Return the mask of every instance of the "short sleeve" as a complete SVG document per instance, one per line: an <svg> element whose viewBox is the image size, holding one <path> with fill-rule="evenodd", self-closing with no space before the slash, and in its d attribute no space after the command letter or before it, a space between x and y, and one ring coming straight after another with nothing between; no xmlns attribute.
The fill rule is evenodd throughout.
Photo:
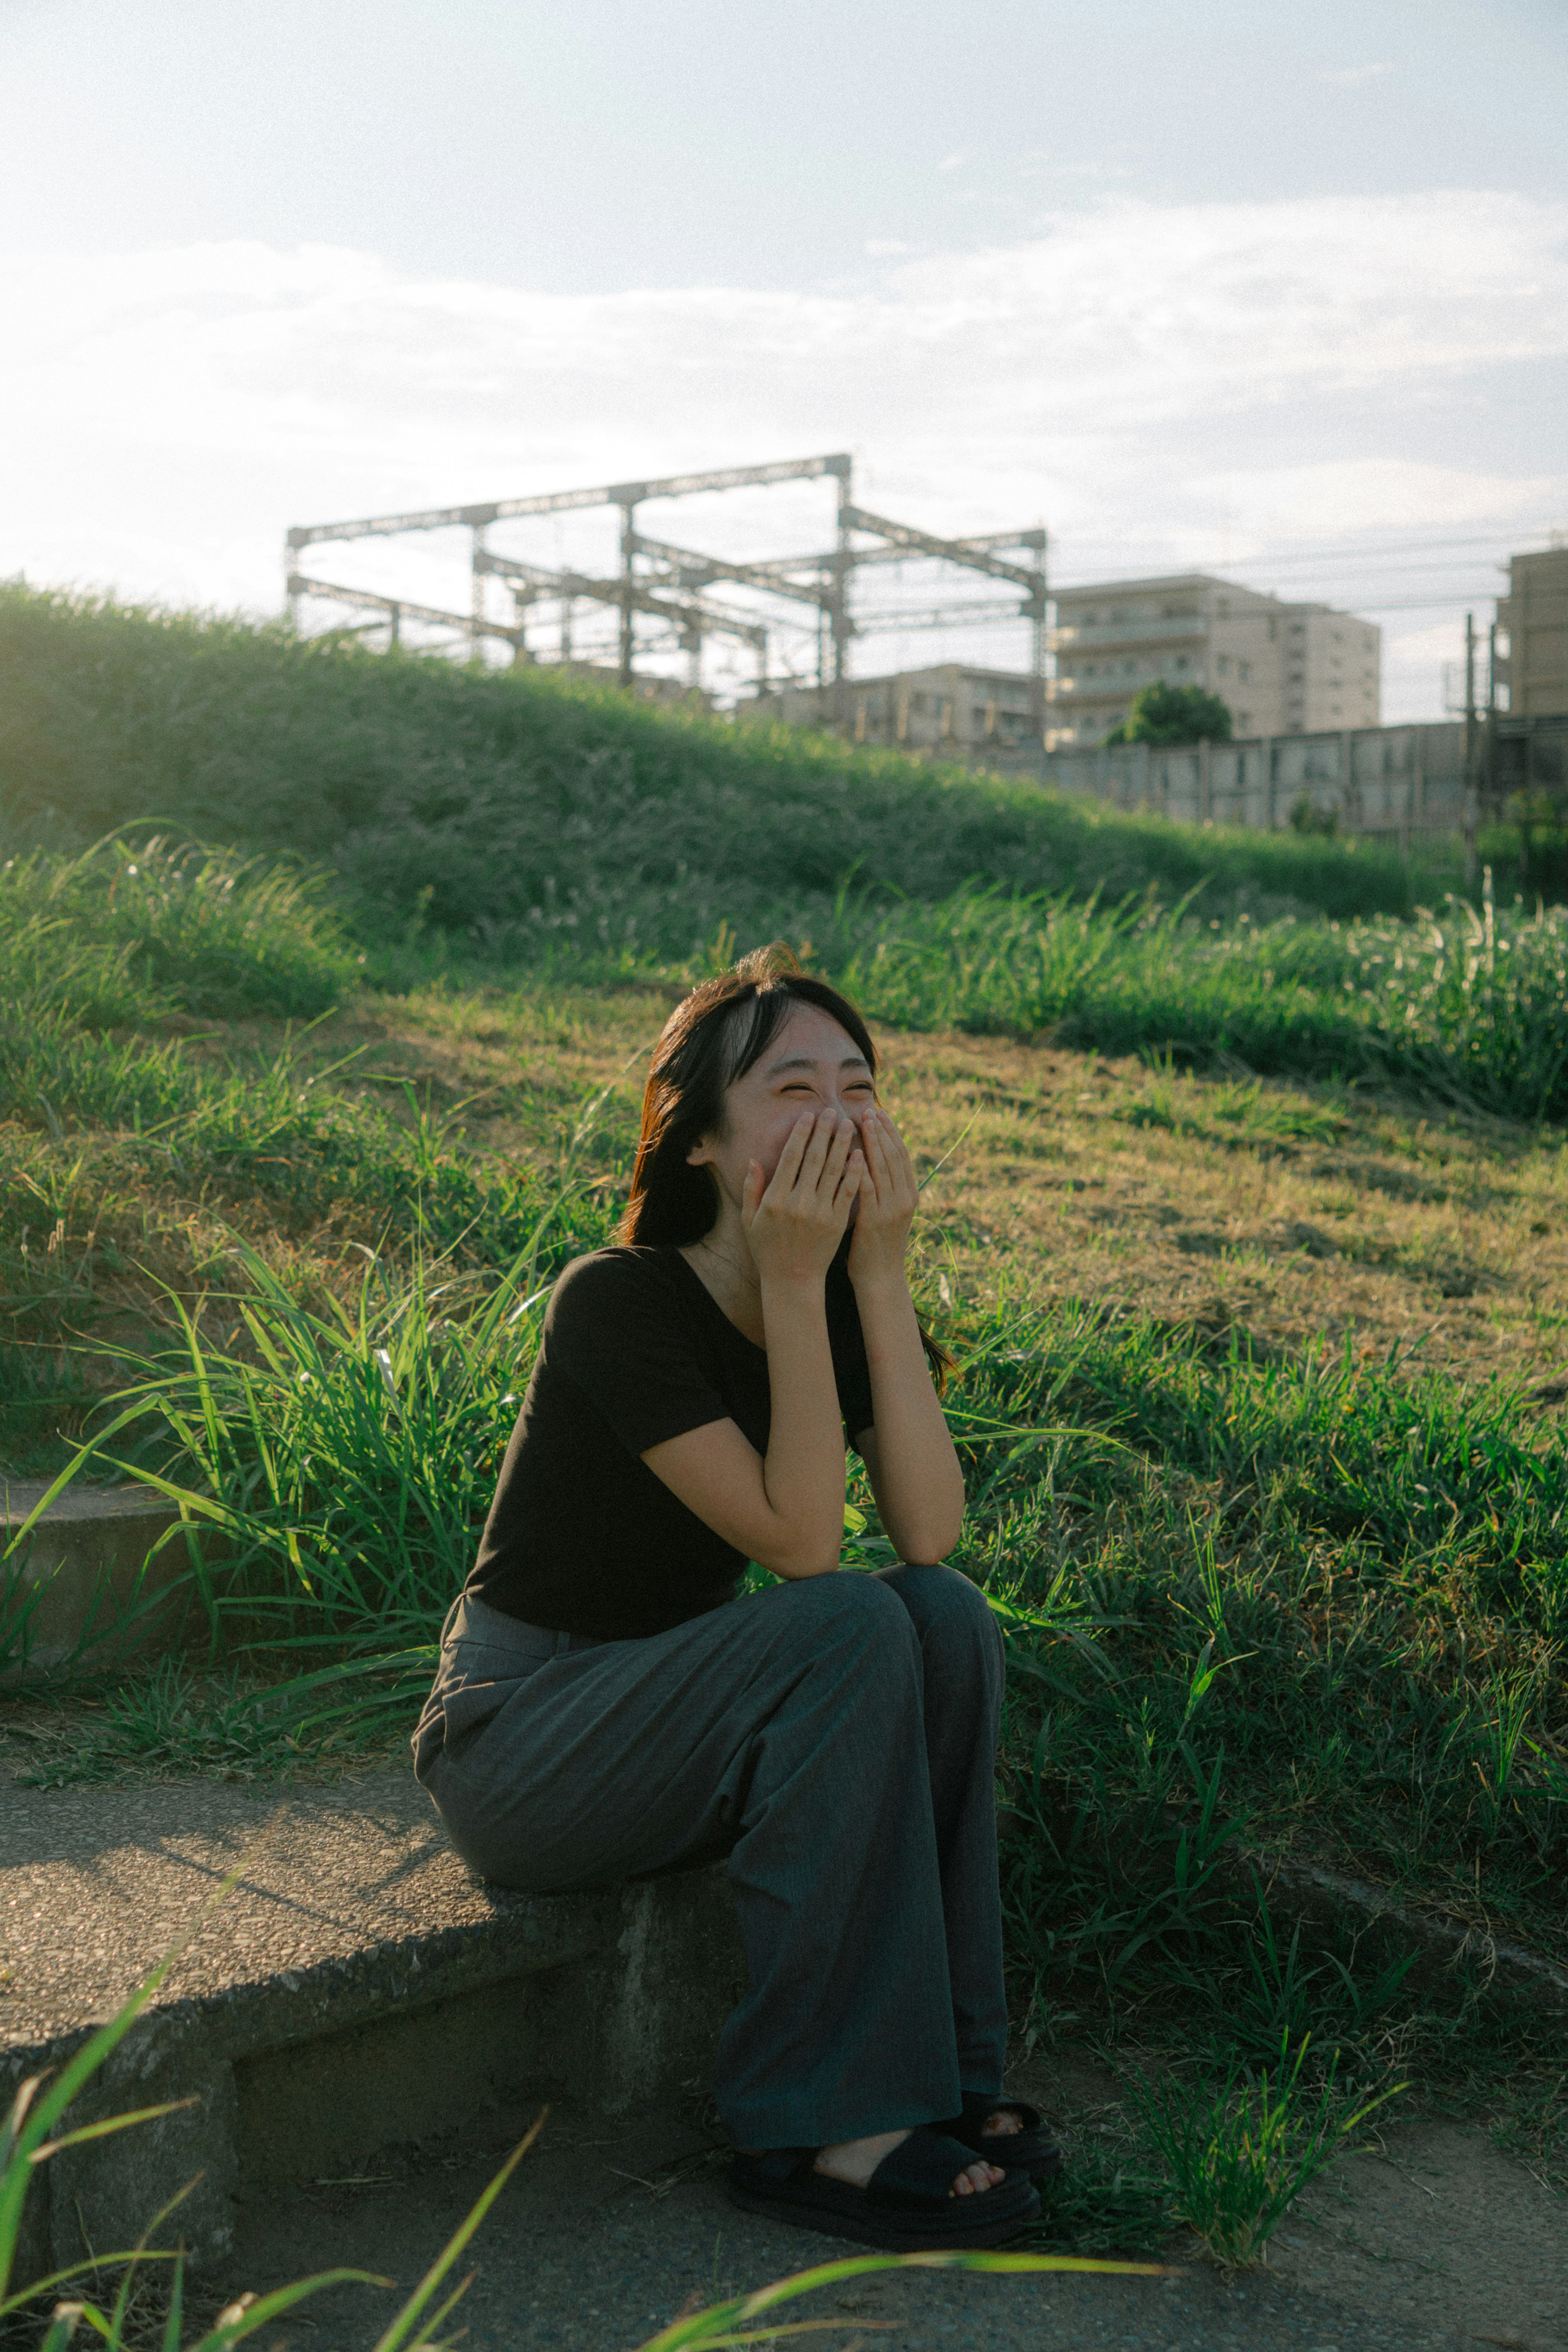
<svg viewBox="0 0 1568 2352"><path fill-rule="evenodd" d="M605 1255L580 1259L565 1270L555 1288L544 1332L544 1356L552 1369L569 1378L600 1414L628 1454L637 1456L665 1441L728 1416L729 1408L701 1366L686 1318L677 1310L668 1287L651 1268L630 1256Z"/></svg>

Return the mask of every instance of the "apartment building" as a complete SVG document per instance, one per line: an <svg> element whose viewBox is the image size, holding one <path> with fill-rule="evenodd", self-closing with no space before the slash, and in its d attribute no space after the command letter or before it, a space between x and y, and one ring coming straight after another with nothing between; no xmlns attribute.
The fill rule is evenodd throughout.
<svg viewBox="0 0 1568 2352"><path fill-rule="evenodd" d="M852 741L975 761L1015 749L1039 746L1029 674L988 669L951 663L874 677L848 679L838 689L793 685L745 701L736 709L737 720L770 719L796 727L833 726Z"/></svg>
<svg viewBox="0 0 1568 2352"><path fill-rule="evenodd" d="M1494 679L1499 705L1519 718L1568 714L1568 543L1539 551L1516 554L1511 558L1509 593L1498 601Z"/></svg>
<svg viewBox="0 0 1568 2352"><path fill-rule="evenodd" d="M1053 643L1056 674L1050 683L1046 748L1066 750L1097 745L1126 718L1134 692L1152 682L1199 686L1219 696L1230 709L1235 737L1249 738L1376 725L1380 717L1380 629L1321 604L1292 603L1208 575L1194 573L1057 590Z"/></svg>

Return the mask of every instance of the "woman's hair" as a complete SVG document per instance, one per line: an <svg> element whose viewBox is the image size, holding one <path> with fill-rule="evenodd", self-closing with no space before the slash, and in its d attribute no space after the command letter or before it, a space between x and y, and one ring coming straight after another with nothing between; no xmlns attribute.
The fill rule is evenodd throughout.
<svg viewBox="0 0 1568 2352"><path fill-rule="evenodd" d="M622 1244L638 1246L688 1246L709 1233L719 1211L716 1181L710 1167L689 1165L688 1155L703 1137L723 1129L726 1091L760 1059L796 1003L808 1003L824 1012L846 1032L875 1076L877 1049L857 1008L830 984L803 972L789 946L778 942L747 955L729 970L699 984L674 1010L654 1048L643 1098L641 1132L627 1206L619 1229ZM951 1368L951 1358L922 1327L923 1342L940 1387Z"/></svg>

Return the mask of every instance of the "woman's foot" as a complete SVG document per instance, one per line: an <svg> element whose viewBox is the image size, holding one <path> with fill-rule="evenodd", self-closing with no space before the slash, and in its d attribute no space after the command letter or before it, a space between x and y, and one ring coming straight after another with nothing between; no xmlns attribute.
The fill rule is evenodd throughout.
<svg viewBox="0 0 1568 2352"><path fill-rule="evenodd" d="M813 2162L815 2170L855 2187L865 2188L877 2168L891 2152L911 2136L907 2130L898 2130L820 2148ZM1004 2169L979 2158L957 2173L948 2193L953 2196L967 2196L988 2190L1005 2179ZM1018 2130L1017 2117L998 2126L1002 2130ZM988 2132L998 2118L988 2119ZM997 2116L1005 2117L1008 2111L1000 2109Z"/></svg>
<svg viewBox="0 0 1568 2352"><path fill-rule="evenodd" d="M987 2117L982 2128L983 2136L1002 2137L1019 2134L1023 2128L1022 2118L1016 2108L1004 2105L993 2110Z"/></svg>

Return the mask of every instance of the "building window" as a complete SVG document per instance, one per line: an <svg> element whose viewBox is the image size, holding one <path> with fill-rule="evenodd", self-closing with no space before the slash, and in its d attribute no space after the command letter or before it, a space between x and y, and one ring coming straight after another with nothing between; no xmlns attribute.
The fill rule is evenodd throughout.
<svg viewBox="0 0 1568 2352"><path fill-rule="evenodd" d="M1229 657L1225 656L1218 656L1215 665L1217 677L1228 677L1231 666Z"/></svg>

